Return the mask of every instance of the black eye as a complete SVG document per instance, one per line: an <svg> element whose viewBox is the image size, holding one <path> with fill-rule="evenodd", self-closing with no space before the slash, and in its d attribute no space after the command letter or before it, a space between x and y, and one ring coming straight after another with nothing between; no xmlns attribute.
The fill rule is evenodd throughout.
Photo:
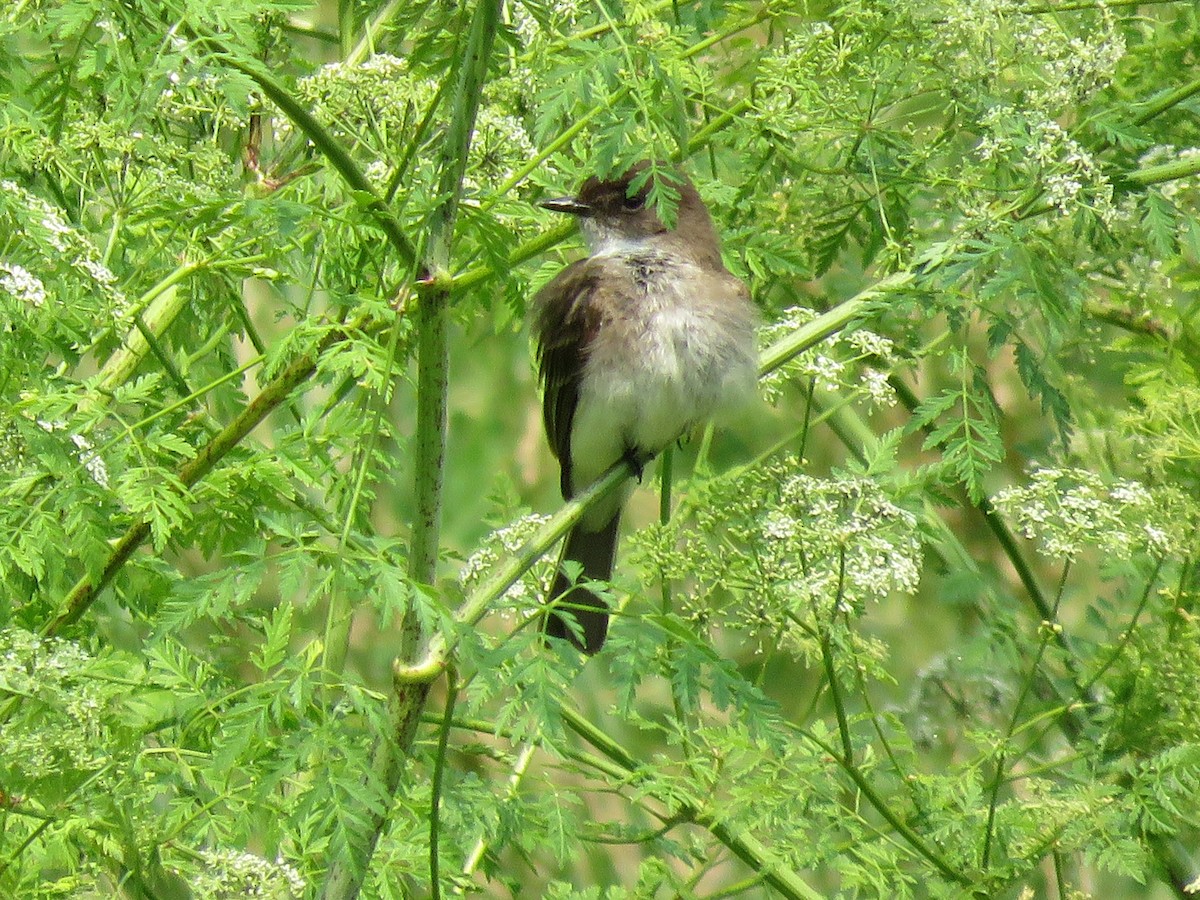
<svg viewBox="0 0 1200 900"><path fill-rule="evenodd" d="M645 204L645 197L641 195L636 194L631 196L626 196L623 201L623 205L626 210L633 211L639 210L643 208Z"/></svg>

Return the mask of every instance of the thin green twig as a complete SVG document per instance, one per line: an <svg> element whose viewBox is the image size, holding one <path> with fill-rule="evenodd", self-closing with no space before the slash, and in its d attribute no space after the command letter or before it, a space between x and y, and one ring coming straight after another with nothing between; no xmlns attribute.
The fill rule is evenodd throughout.
<svg viewBox="0 0 1200 900"><path fill-rule="evenodd" d="M677 818L695 823L705 828L753 870L760 873L767 882L784 896L793 900L820 900L821 895L804 881L799 874L777 862L774 854L747 830L734 827L714 811L708 811L702 799L682 797L673 793L669 805L677 811ZM635 777L640 765L633 754L599 728L572 709L563 706L561 713L565 724L625 770L626 777Z"/></svg>

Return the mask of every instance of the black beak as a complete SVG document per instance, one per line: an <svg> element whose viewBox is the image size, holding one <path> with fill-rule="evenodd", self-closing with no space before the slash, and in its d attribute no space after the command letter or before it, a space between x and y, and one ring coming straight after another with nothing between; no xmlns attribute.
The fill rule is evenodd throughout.
<svg viewBox="0 0 1200 900"><path fill-rule="evenodd" d="M581 217L589 216L592 212L591 206L570 197L541 200L538 205L546 209L553 211Z"/></svg>

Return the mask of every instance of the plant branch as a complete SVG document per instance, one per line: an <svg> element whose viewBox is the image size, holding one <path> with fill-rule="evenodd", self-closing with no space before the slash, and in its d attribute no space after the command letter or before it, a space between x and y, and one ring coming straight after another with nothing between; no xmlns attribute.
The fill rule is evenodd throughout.
<svg viewBox="0 0 1200 900"><path fill-rule="evenodd" d="M793 358L833 334L841 330L857 317L862 315L870 304L879 300L912 284L916 276L912 272L902 271L883 278L861 292L780 339L762 352L759 362L760 377L774 371Z"/></svg>
<svg viewBox="0 0 1200 900"><path fill-rule="evenodd" d="M378 194L341 143L287 90L256 62L249 62L236 56L213 37L200 37L201 43L207 46L228 65L253 79L268 97L329 161L357 196L361 205L370 213L406 267L416 269L417 253L402 225L385 201Z"/></svg>
<svg viewBox="0 0 1200 900"><path fill-rule="evenodd" d="M563 538L585 512L618 489L633 473L628 463L622 460L585 491L568 501L530 537L519 551L508 556L507 561L481 583L453 614L453 621L460 625L475 625L517 580ZM444 669L454 646L454 637L437 632L430 636L421 656L409 665L397 660L393 667L393 678L400 684L433 681Z"/></svg>
<svg viewBox="0 0 1200 900"><path fill-rule="evenodd" d="M273 410L287 399L291 391L314 373L320 356L332 346L349 338L348 329L338 329L329 332L312 351L299 357L269 383L252 402L248 404L236 418L201 447L195 456L177 470L176 477L182 488L190 488L203 478ZM151 525L144 519L133 524L114 545L104 565L97 574L83 576L67 595L57 615L47 622L41 630L42 636L52 636L79 619L149 534Z"/></svg>
<svg viewBox="0 0 1200 900"><path fill-rule="evenodd" d="M1188 83L1166 93L1157 99L1148 102L1143 110L1133 120L1136 125L1143 125L1164 112L1200 93L1200 79L1196 79Z"/></svg>
<svg viewBox="0 0 1200 900"><path fill-rule="evenodd" d="M660 801L676 812L675 818L692 822L705 828L741 860L784 896L793 900L821 900L822 895L807 884L795 871L782 865L776 854L746 830L733 827L723 817L707 812L703 801L698 798L684 797L673 791L670 797L659 797ZM636 777L640 767L635 757L621 745L573 709L561 707L561 713L564 723L603 754L619 764L629 776ZM642 789L653 795L653 784L640 784Z"/></svg>
<svg viewBox="0 0 1200 900"><path fill-rule="evenodd" d="M477 115L491 56L503 0L479 0L473 12L465 46L450 73L456 82L452 111L440 161L439 204L431 215L423 270L432 289L421 292L417 303L418 355L415 485L416 513L410 544L409 577L413 585L430 585L435 581L440 540L447 415L449 336L449 293L444 275L449 269L455 221ZM390 733L377 736L370 768L390 799L399 788L402 770L430 690L431 680L394 680L395 690L389 702ZM387 825L390 804L371 805L348 842L350 851L332 862L321 896L345 900L357 896L379 839ZM402 621L400 654L395 665L412 660L428 642L417 615L411 610ZM404 241L401 259L416 269L416 251ZM395 219L381 215L381 223L391 225ZM344 177L360 173L351 165ZM381 200L372 194L382 212L387 212Z"/></svg>

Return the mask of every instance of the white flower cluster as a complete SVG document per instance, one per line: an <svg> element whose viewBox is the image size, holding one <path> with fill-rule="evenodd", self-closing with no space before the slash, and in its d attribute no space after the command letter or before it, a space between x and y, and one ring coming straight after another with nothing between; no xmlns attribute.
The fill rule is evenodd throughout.
<svg viewBox="0 0 1200 900"><path fill-rule="evenodd" d="M79 460L95 483L101 487L107 488L109 484L109 475L106 463L97 453L88 439L78 434L71 434L71 440L79 450Z"/></svg>
<svg viewBox="0 0 1200 900"><path fill-rule="evenodd" d="M1069 35L1055 18L1026 13L1007 0L961 0L943 6L945 13L937 27L952 62L965 78L982 79L991 86L1010 69L1032 66L1034 78L1021 79L1022 107L1050 116L1079 105L1111 83L1127 46L1110 11L1098 4L1100 22L1089 29L1084 37Z"/></svg>
<svg viewBox="0 0 1200 900"><path fill-rule="evenodd" d="M799 366L799 370L805 375L814 380L819 387L830 391L837 390L841 383L840 377L845 369L845 364L824 354L817 353L803 359Z"/></svg>
<svg viewBox="0 0 1200 900"><path fill-rule="evenodd" d="M280 859L272 862L250 853L237 850L201 850L200 856L206 868L192 879L192 890L196 897L217 898L263 898L267 900L290 900L304 896L306 882L297 869Z"/></svg>
<svg viewBox="0 0 1200 900"><path fill-rule="evenodd" d="M1047 555L1072 562L1084 549L1093 549L1110 558L1126 560L1138 551L1156 556L1166 556L1183 551L1191 527L1181 523L1172 510L1179 499L1157 494L1138 482L1121 479L1106 483L1097 473L1082 469L1042 468L1031 473L1029 485L1006 488L995 497L996 508L1015 521L1021 534L1040 543Z"/></svg>
<svg viewBox="0 0 1200 900"><path fill-rule="evenodd" d="M87 257L81 257L76 264L90 275L93 280L105 287L111 287L115 284L117 279L108 267L97 261Z"/></svg>
<svg viewBox="0 0 1200 900"><path fill-rule="evenodd" d="M1126 49L1124 38L1116 29L1110 11L1101 7L1106 25L1088 38L1073 37L1064 45L1054 39L1049 43L1056 55L1048 57L1046 67L1046 85L1034 99L1035 103L1040 102L1044 108L1067 108L1081 103L1111 83Z"/></svg>
<svg viewBox="0 0 1200 900"><path fill-rule="evenodd" d="M19 769L23 777L29 780L58 776L66 769L92 771L110 767L109 774L115 774L105 746L104 702L100 683L82 676L91 658L74 643L44 638L12 627L0 632L0 691L6 695L34 698L42 712L36 730L19 725L0 729L0 752L6 759L19 760Z"/></svg>
<svg viewBox="0 0 1200 900"><path fill-rule="evenodd" d="M1090 209L1110 226L1116 218L1112 187L1093 158L1057 122L1065 110L1077 109L1112 82L1127 46L1112 14L1099 4L1099 20L1083 36L1072 35L1053 17L1025 14L1005 0L968 0L948 5L945 20L939 27L946 45L955 47L957 65L966 78L975 78L988 86L988 94L1003 96L1006 86L1019 93L1018 99L995 104L980 120L984 133L975 152L982 161L1005 160L1039 178L1049 201L1064 215L1081 207ZM1010 82L1006 81L1008 71L1022 73Z"/></svg>
<svg viewBox="0 0 1200 900"><path fill-rule="evenodd" d="M39 684L55 683L76 678L82 665L91 658L74 643L39 636L19 629L5 629L0 635L0 682L9 694L36 694Z"/></svg>
<svg viewBox="0 0 1200 900"><path fill-rule="evenodd" d="M469 167L465 181L469 192L482 193L496 184L507 181L513 174L517 165L537 155L537 151L531 138L520 120L494 106L482 106L478 113L470 154L473 165Z"/></svg>
<svg viewBox="0 0 1200 900"><path fill-rule="evenodd" d="M975 150L983 161L1007 157L1015 165L1029 169L1040 178L1048 200L1064 216L1080 208L1089 209L1110 226L1117 218L1113 186L1091 154L1053 119L1036 117L1028 111L1001 104L989 110L982 123L989 131Z"/></svg>
<svg viewBox="0 0 1200 900"><path fill-rule="evenodd" d="M97 259L95 250L85 236L64 221L59 211L40 197L9 180L0 181L0 190L9 196L41 228L43 240L54 250L53 254L46 253L45 247L36 247L49 262L56 263L64 260L78 272L83 273L108 298L115 319L125 315L127 304L125 297L115 286L117 279L107 267ZM39 295L35 290L33 295L44 301L46 294L43 289Z"/></svg>
<svg viewBox="0 0 1200 900"><path fill-rule="evenodd" d="M544 29L542 22L531 14L526 4L505 4L504 12L511 20L511 25L522 46L528 47L539 39L555 39L574 30L588 7L579 0L555 0L555 2L537 6L539 14L549 19Z"/></svg>
<svg viewBox="0 0 1200 900"><path fill-rule="evenodd" d="M762 553L768 570L783 575L783 583L808 603L829 606L835 599L846 611L871 600L880 601L893 592L914 593L919 584L922 555L915 516L895 505L874 480L850 477L822 479L802 474L787 479L780 487L779 505L764 520Z"/></svg>
<svg viewBox="0 0 1200 900"><path fill-rule="evenodd" d="M807 656L814 650L813 636L835 617L863 614L869 605L896 593L915 594L921 579L923 552L917 517L894 503L883 484L873 479L846 475L822 478L802 473L802 461L789 453L698 487L685 515L677 516L668 526L648 528L633 538L639 560L646 568L680 584L681 613L701 629L724 627L756 635L791 653Z"/></svg>
<svg viewBox="0 0 1200 900"><path fill-rule="evenodd" d="M866 330L857 330L844 334L845 342L854 348L862 356L875 356L887 361L892 361L894 357L894 343L891 339Z"/></svg>
<svg viewBox="0 0 1200 900"><path fill-rule="evenodd" d="M871 363L890 368L897 361L894 342L888 338L865 329L837 333L817 347L803 353L762 379L761 386L770 401L777 402L785 382L798 378L812 380L819 388L830 391L846 391L869 402L873 406L893 406L897 400L886 373ZM817 317L815 311L802 307L794 307L784 311L778 320L762 330L759 342L767 346L797 330Z"/></svg>
<svg viewBox="0 0 1200 900"><path fill-rule="evenodd" d="M327 64L312 75L297 82L296 89L299 96L310 104L313 114L340 136L357 137L371 131L401 139L405 128L411 126L414 109L424 109L437 87L430 80L414 78L405 59L387 54L376 54L354 66L339 61Z"/></svg>
<svg viewBox="0 0 1200 900"><path fill-rule="evenodd" d="M65 238L71 234L71 230L61 218L56 210L54 210L38 197L38 202L45 207L46 213L41 222L42 227L48 232L50 242L55 249L61 252L66 252L68 248Z"/></svg>
<svg viewBox="0 0 1200 900"><path fill-rule="evenodd" d="M0 415L0 471L7 473L15 472L23 466L27 459L26 447L18 429L9 417Z"/></svg>
<svg viewBox="0 0 1200 900"><path fill-rule="evenodd" d="M7 263L0 263L0 288L15 299L36 308L43 306L47 297L45 287L41 280L19 265Z"/></svg>

